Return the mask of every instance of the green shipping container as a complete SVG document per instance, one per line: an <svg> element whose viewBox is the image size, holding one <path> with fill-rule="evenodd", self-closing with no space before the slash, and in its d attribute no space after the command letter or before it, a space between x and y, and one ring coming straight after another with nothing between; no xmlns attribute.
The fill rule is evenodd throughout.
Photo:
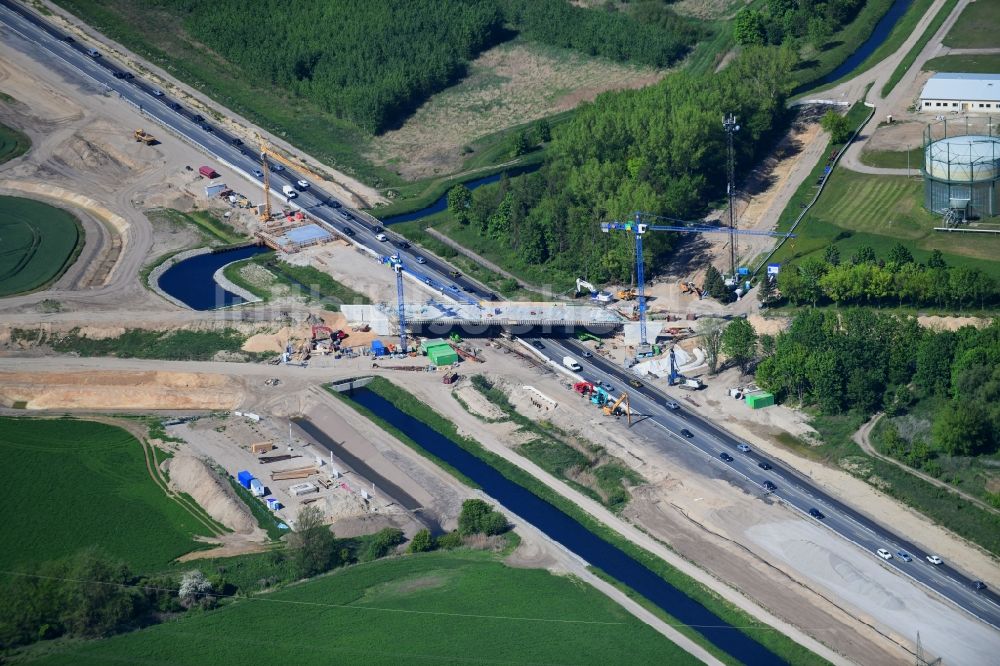
<svg viewBox="0 0 1000 666"><path fill-rule="evenodd" d="M428 354L431 348L443 346L450 348L449 344L446 340L438 338L439 339L429 339L420 342L420 350L422 354Z"/></svg>
<svg viewBox="0 0 1000 666"><path fill-rule="evenodd" d="M765 392L761 393L750 394L745 397L746 404L753 409L757 409L774 405L775 402L773 394Z"/></svg>
<svg viewBox="0 0 1000 666"><path fill-rule="evenodd" d="M458 355L452 347L446 345L431 347L428 351L428 356L433 364L439 367L449 365L458 362Z"/></svg>

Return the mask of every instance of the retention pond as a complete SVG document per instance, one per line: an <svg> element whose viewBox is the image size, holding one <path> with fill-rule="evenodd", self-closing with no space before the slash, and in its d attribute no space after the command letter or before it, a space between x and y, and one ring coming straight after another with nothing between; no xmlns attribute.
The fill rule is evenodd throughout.
<svg viewBox="0 0 1000 666"><path fill-rule="evenodd" d="M420 421L399 410L395 405L371 390L362 388L347 395L358 404L370 410L401 431L431 454L446 462L481 486L483 490L510 510L527 520L546 534L589 563L640 594L680 622L696 630L715 646L743 663L772 665L786 663L778 656L736 628L732 626L615 546L597 536L567 514L520 485L509 480L492 467Z"/></svg>
<svg viewBox="0 0 1000 666"><path fill-rule="evenodd" d="M158 280L159 287L165 292L195 310L203 311L236 305L244 302L243 298L224 289L216 283L213 277L216 271L227 264L272 250L263 246L251 245L238 248L218 251L194 256L178 262L165 271Z"/></svg>

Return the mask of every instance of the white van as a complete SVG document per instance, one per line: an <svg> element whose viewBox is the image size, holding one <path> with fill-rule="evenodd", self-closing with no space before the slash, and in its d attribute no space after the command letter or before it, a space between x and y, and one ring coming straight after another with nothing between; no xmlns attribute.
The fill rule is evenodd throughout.
<svg viewBox="0 0 1000 666"><path fill-rule="evenodd" d="M94 48L90 48L87 52L89 56L93 58L97 58L101 55L99 51L98 50Z"/></svg>
<svg viewBox="0 0 1000 666"><path fill-rule="evenodd" d="M563 365L567 368L574 371L582 371L582 366L574 358L570 356L563 357Z"/></svg>
<svg viewBox="0 0 1000 666"><path fill-rule="evenodd" d="M286 198L290 199L297 198L298 194L293 186L287 185L282 185L282 191Z"/></svg>

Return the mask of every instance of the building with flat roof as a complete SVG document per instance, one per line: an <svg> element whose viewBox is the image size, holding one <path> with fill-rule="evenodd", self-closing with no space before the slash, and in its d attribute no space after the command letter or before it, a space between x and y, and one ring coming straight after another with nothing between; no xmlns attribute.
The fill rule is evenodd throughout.
<svg viewBox="0 0 1000 666"><path fill-rule="evenodd" d="M1000 109L1000 74L944 73L936 73L926 82L920 96L918 110L925 112L939 113L950 112L975 113L997 113Z"/></svg>

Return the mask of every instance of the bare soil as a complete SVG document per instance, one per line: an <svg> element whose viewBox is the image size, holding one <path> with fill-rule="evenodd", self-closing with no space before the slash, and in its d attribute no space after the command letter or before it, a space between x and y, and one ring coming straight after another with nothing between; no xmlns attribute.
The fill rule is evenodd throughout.
<svg viewBox="0 0 1000 666"><path fill-rule="evenodd" d="M458 170L467 154L464 148L480 137L572 108L607 90L642 87L659 81L665 72L619 65L567 51L519 42L497 46L483 53L470 64L468 76L460 83L434 96L398 129L375 138L369 157L378 163L390 166L406 179L415 179Z"/></svg>
<svg viewBox="0 0 1000 666"><path fill-rule="evenodd" d="M210 469L201 459L187 454L173 456L167 463L171 487L179 492L188 493L214 519L240 535L261 534L256 521L246 506L235 493L231 486Z"/></svg>

